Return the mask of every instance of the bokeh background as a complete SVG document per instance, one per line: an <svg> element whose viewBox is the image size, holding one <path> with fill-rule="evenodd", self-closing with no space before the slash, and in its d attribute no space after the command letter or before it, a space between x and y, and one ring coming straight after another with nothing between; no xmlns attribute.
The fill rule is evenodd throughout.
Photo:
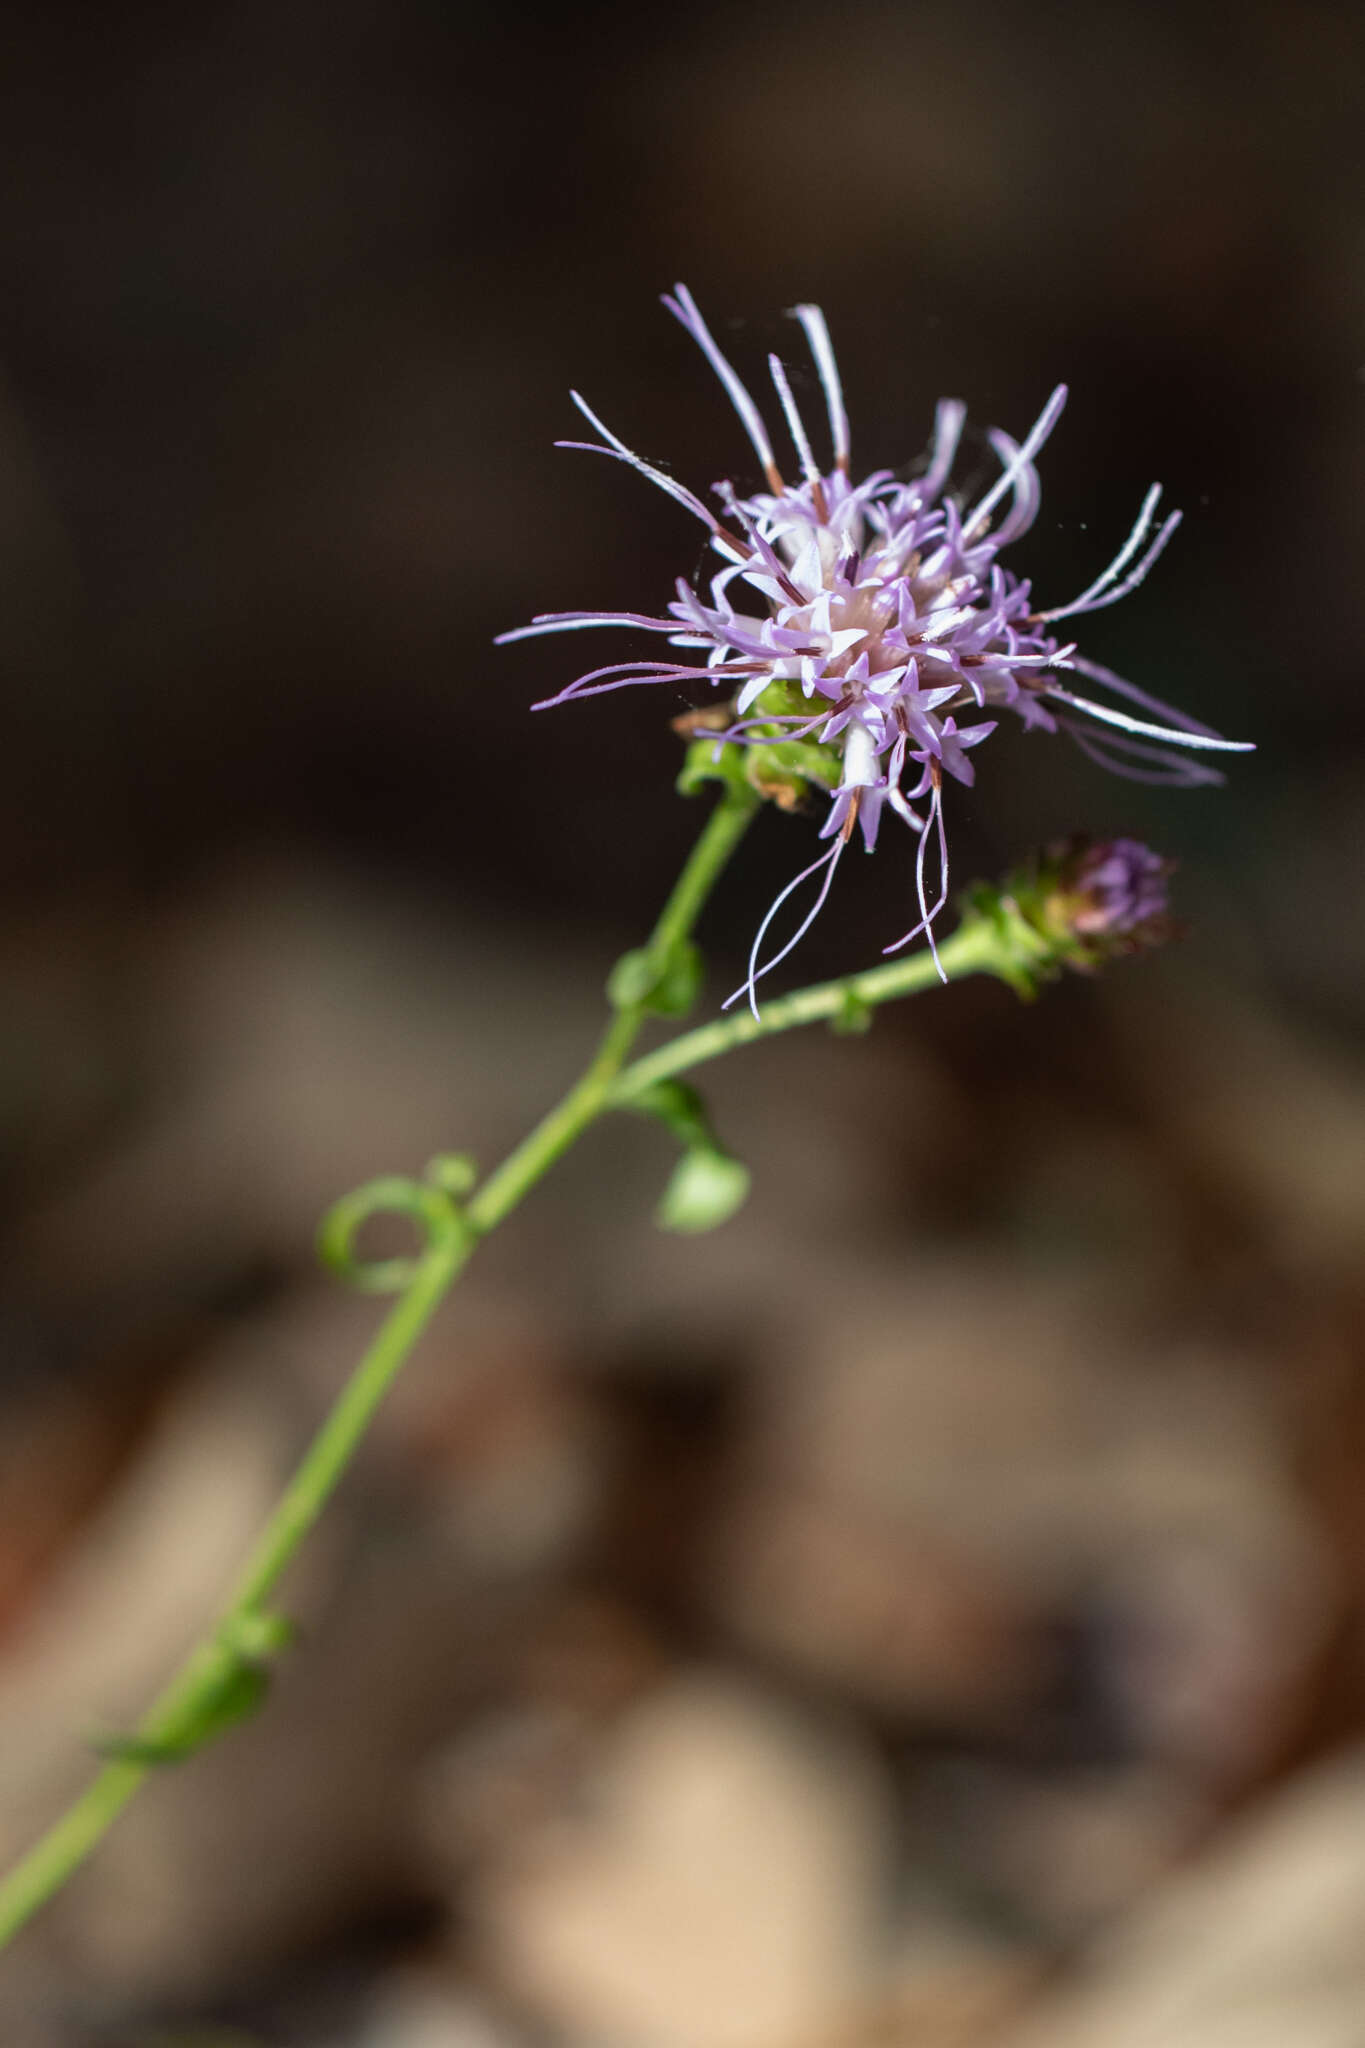
<svg viewBox="0 0 1365 2048"><path fill-rule="evenodd" d="M1134 830L1179 859L1180 945L1023 1009L999 987L968 983L881 1018L868 1040L798 1037L715 1069L708 1092L757 1183L747 1212L710 1240L660 1238L648 1215L670 1161L655 1129L603 1127L484 1251L402 1385L287 1592L304 1637L260 1719L149 1789L98 1858L5 1961L0 2016L12 2048L874 2048L1178 2048L1354 2042L1365 1993L1365 1147L1361 539L1365 538L1365 20L1349 5L813 5L533 11L388 0L84 9L7 5L0 96L0 939L4 1250L0 1358L0 1846L13 1854L84 1780L92 1737L127 1724L195 1634L376 1313L317 1273L314 1221L346 1185L459 1145L491 1162L574 1073L594 1035L606 965L646 927L697 825L670 792L679 697L640 691L532 717L581 644L489 645L534 610L599 603L651 609L699 559L690 522L622 470L555 452L576 383L634 445L700 486L747 465L738 424L656 293L685 278L746 372L796 339L781 309L809 297L827 309L866 466L913 461L943 392L1018 434L1059 377L1074 395L1044 460L1045 513L1016 560L1059 603L1108 561L1154 476L1187 520L1147 587L1087 626L1086 650L1258 748L1216 793L1153 792L1108 779L1065 745L1000 733L955 807L958 875L992 874L1057 832ZM895 843L850 874L802 957L803 979L861 964L902 924L909 862ZM769 816L706 918L713 1006L810 826Z"/></svg>

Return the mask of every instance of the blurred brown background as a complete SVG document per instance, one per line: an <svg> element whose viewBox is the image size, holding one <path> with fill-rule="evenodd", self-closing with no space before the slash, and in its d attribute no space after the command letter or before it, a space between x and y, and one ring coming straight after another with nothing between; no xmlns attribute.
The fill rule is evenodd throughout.
<svg viewBox="0 0 1365 2048"><path fill-rule="evenodd" d="M1155 476L1187 520L1143 592L1088 625L1086 651L1260 749L1209 795L1114 782L1063 745L999 734L957 807L957 874L993 873L1056 832L1133 830L1180 859L1181 946L1023 1010L1001 989L967 984L880 1020L869 1040L793 1039L717 1068L707 1089L756 1186L747 1212L712 1240L660 1239L647 1219L670 1161L655 1130L602 1128L475 1263L289 1586L305 1639L260 1721L161 1781L0 1971L0 2034L16 2048L815 2048L815 2043L1080 2048L1357 2041L1365 1989L1365 1399L1361 508L1365 493L1365 25L1347 5L599 7L557 24L505 8L280 0L269 6L5 7L0 102L0 662L7 696L0 773L0 1097L6 1230L0 1327L0 1849L14 1854L84 1779L90 1736L127 1723L195 1633L376 1314L317 1274L314 1221L347 1184L467 1144L490 1163L572 1075L593 1038L606 965L647 926L697 824L669 794L678 698L643 690L531 717L584 643L489 644L537 609L655 605L698 558L686 517L613 466L554 452L576 383L629 441L701 487L747 460L721 393L656 296L681 276L750 373L803 297L827 309L866 467L913 459L940 393L1019 433L1059 377L1074 395L1044 461L1044 514L1015 563L1061 603L1108 561ZM874 958L908 886L895 843L850 875L798 963L802 980ZM713 1005L809 826L771 816L706 918Z"/></svg>

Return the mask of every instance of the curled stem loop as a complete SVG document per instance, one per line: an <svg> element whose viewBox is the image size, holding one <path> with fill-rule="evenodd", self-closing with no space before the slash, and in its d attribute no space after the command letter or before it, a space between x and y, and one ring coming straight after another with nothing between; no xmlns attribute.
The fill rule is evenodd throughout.
<svg viewBox="0 0 1365 2048"><path fill-rule="evenodd" d="M371 1180L341 1197L324 1216L318 1232L319 1256L340 1279L362 1291L373 1293L401 1293L411 1285L426 1261L432 1257L447 1258L460 1249L471 1229L447 1185L387 1174ZM356 1256L355 1244L358 1234L369 1221L380 1214L398 1214L414 1222L421 1240L416 1253L367 1260ZM446 1160L433 1163L444 1168Z"/></svg>

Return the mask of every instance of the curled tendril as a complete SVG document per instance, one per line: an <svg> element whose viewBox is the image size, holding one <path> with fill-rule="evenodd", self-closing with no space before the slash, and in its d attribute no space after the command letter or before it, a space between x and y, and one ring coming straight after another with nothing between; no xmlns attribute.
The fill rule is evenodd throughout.
<svg viewBox="0 0 1365 2048"><path fill-rule="evenodd" d="M381 1176L346 1194L326 1213L319 1228L318 1249L323 1262L341 1279L364 1292L395 1293L406 1290L427 1260L455 1252L467 1238L469 1227L452 1193L466 1191L473 1179L472 1161L443 1156L432 1162L425 1182L399 1175ZM407 1217L417 1226L421 1241L416 1253L367 1261L356 1257L354 1247L358 1232L374 1215L395 1214Z"/></svg>

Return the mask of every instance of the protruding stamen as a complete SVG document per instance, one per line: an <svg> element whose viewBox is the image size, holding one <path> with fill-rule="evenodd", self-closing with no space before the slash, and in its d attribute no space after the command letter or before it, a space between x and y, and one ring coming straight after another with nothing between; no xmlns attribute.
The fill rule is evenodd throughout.
<svg viewBox="0 0 1365 2048"><path fill-rule="evenodd" d="M1018 447L1011 437L999 430L990 430L989 437L992 447L1006 469L1015 466L1012 485L1013 503L994 535L994 543L997 548L1005 547L1028 531L1036 517L1041 500L1041 486L1036 467L1030 462L1017 465Z"/></svg>
<svg viewBox="0 0 1365 2048"><path fill-rule="evenodd" d="M1212 727L1148 692L1108 668L1082 657L1073 649L1068 650L1067 668L1074 673L1082 674L1128 700L1156 718L1189 732L1201 733L1214 738L1219 737Z"/></svg>
<svg viewBox="0 0 1365 2048"><path fill-rule="evenodd" d="M750 673L752 664L731 664L698 671L693 665L638 661L607 665L578 678L553 697L532 704L531 709L553 708L576 697L601 694L638 684L672 681L691 683L700 675L711 681ZM615 678L610 681L599 681L604 677Z"/></svg>
<svg viewBox="0 0 1365 2048"><path fill-rule="evenodd" d="M604 448L595 444L566 441L557 442L555 446L585 452L597 452L611 455L623 461L654 483L706 524L717 534L723 532L714 514L685 486L647 462L633 451L605 425L577 391L571 391L572 402L609 445Z"/></svg>
<svg viewBox="0 0 1365 2048"><path fill-rule="evenodd" d="M668 620L627 612L612 613L579 611L540 615L527 625L504 632L494 637L493 645L504 645L519 640L551 634L600 627L622 627L677 635L677 619Z"/></svg>
<svg viewBox="0 0 1365 2048"><path fill-rule="evenodd" d="M850 448L849 430L839 374L823 312L817 305L803 304L790 310L801 324L813 356L825 395L832 438L835 466L844 473L848 473Z"/></svg>
<svg viewBox="0 0 1365 2048"><path fill-rule="evenodd" d="M715 342L689 291L680 283L675 286L676 296L664 294L661 302L687 330L702 349L723 384L759 458L774 495L781 495L784 486L775 461L774 453L758 408L741 380Z"/></svg>
<svg viewBox="0 0 1365 2048"><path fill-rule="evenodd" d="M1123 546L1105 570L1069 605L1034 615L1040 620L1057 618L1083 606L1107 587L1122 570L1142 543L1149 530L1163 487L1155 482L1145 496L1136 521Z"/></svg>
<svg viewBox="0 0 1365 2048"><path fill-rule="evenodd" d="M822 480L783 365L775 353L770 353L768 360L771 377L778 394L806 481L817 484Z"/></svg>
<svg viewBox="0 0 1365 2048"><path fill-rule="evenodd" d="M1171 787L1220 786L1227 780L1221 772L1203 763L1180 757L1172 757L1160 747L1130 738L1105 735L1102 740L1078 721L1062 716L1057 721L1059 728L1065 730L1088 757L1109 772L1139 783ZM1154 764L1149 767L1131 765L1133 759Z"/></svg>
<svg viewBox="0 0 1365 2048"><path fill-rule="evenodd" d="M1134 569L1114 588L1108 587L1124 568L1146 536L1161 486L1155 484L1147 495L1137 522L1124 547L1102 575L1079 597L1065 606L1035 615L1039 622L1049 622L1081 612L1104 608L1121 600L1143 581L1181 522L1182 514L1178 509L1167 516L1152 543Z"/></svg>
<svg viewBox="0 0 1365 2048"><path fill-rule="evenodd" d="M1005 469L986 495L963 521L963 533L970 536L986 519L1004 494L1012 488L1016 477L1032 460L1047 440L1065 404L1068 394L1066 385L1059 385L1053 392L1012 462Z"/></svg>
<svg viewBox="0 0 1365 2048"><path fill-rule="evenodd" d="M829 850L801 872L779 892L760 924L749 957L749 971L745 982L725 1000L721 1008L728 1008L746 994L755 1019L761 1021L756 998L756 982L774 969L787 957L809 930L824 905L836 867L847 842L843 837L835 837ZM825 878L814 904L792 937L773 958L759 968L757 963L764 937L777 912L798 887L823 866L826 870Z"/></svg>
<svg viewBox="0 0 1365 2048"><path fill-rule="evenodd" d="M1169 540L1182 521L1183 513L1176 509L1165 520L1147 551L1122 581L1086 606L1088 611L1105 608L1121 600L1139 586L1164 550Z"/></svg>
<svg viewBox="0 0 1365 2048"><path fill-rule="evenodd" d="M948 852L942 806L942 774L938 762L930 760L928 767L932 794L929 817L921 828L916 858L916 891L921 914L921 921L898 940L883 949L885 954L895 953L924 932L940 979L946 984L948 978L938 953L932 925L947 902L949 870ZM926 880L926 860L930 836L936 838L940 868L938 897L931 909L928 903Z"/></svg>
<svg viewBox="0 0 1365 2048"><path fill-rule="evenodd" d="M1215 735L1169 728L1133 718L1113 709L1082 698L1054 683L1048 682L1041 685L1039 694L1066 704L1120 730L1192 749L1242 752L1255 750L1255 743L1230 741Z"/></svg>
<svg viewBox="0 0 1365 2048"><path fill-rule="evenodd" d="M920 483L925 495L930 500L939 496L949 476L956 454L967 412L965 404L957 399L943 399L936 408L935 429L928 471Z"/></svg>

